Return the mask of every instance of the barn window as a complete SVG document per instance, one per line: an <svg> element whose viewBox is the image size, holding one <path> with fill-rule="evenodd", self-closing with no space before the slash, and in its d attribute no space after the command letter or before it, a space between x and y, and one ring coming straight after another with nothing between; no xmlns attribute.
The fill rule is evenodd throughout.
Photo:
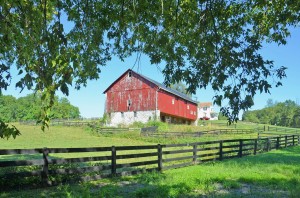
<svg viewBox="0 0 300 198"><path fill-rule="evenodd" d="M187 105L187 109L189 109L189 105Z"/></svg>
<svg viewBox="0 0 300 198"><path fill-rule="evenodd" d="M173 97L172 102L173 105L175 103L175 99Z"/></svg>
<svg viewBox="0 0 300 198"><path fill-rule="evenodd" d="M130 70L128 73L128 77L132 77L132 72Z"/></svg>
<svg viewBox="0 0 300 198"><path fill-rule="evenodd" d="M134 117L137 117L137 112L135 110L134 115Z"/></svg>
<svg viewBox="0 0 300 198"><path fill-rule="evenodd" d="M124 112L121 112L121 117L124 118Z"/></svg>
<svg viewBox="0 0 300 198"><path fill-rule="evenodd" d="M127 109L130 110L130 105L131 107L132 102L129 98L127 101Z"/></svg>
<svg viewBox="0 0 300 198"><path fill-rule="evenodd" d="M203 107L203 110L206 111L207 109L207 107Z"/></svg>

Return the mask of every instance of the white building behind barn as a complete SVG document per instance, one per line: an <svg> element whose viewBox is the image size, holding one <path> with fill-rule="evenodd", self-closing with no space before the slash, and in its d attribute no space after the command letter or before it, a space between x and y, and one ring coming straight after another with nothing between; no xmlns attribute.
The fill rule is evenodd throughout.
<svg viewBox="0 0 300 198"><path fill-rule="evenodd" d="M198 119L205 120L218 120L218 117L216 112L215 114L213 107L212 102L202 102L198 103Z"/></svg>

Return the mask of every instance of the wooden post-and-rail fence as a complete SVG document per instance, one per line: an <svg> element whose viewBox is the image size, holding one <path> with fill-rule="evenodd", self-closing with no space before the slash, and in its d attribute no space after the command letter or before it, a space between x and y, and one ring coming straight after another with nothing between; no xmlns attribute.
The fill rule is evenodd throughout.
<svg viewBox="0 0 300 198"><path fill-rule="evenodd" d="M152 145L99 147L89 148L54 148L32 149L0 149L0 189L5 189L15 187L21 187L49 185L53 185L64 182L85 181L97 180L105 177L130 175L154 171L159 171L191 165L209 161L222 160L246 156L269 151L273 149L285 148L291 146L298 145L300 142L300 135L289 135L255 139L239 139L203 142L198 142L187 144Z"/></svg>
<svg viewBox="0 0 300 198"><path fill-rule="evenodd" d="M232 133L237 134L250 134L256 132L255 130L251 129L217 129L213 130L206 131L192 132L167 132L145 131L141 130L141 136L152 137L166 137L164 138L173 137L200 137L204 135L217 135L229 133L232 134Z"/></svg>

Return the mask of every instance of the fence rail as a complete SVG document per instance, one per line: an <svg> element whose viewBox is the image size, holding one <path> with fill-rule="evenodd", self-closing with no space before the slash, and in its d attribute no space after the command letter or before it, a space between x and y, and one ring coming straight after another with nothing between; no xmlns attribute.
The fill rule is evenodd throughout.
<svg viewBox="0 0 300 198"><path fill-rule="evenodd" d="M273 132L288 133L293 133L295 134L300 133L300 128L285 128L274 126L267 126L266 131Z"/></svg>
<svg viewBox="0 0 300 198"><path fill-rule="evenodd" d="M117 133L122 132L135 131L139 131L142 129L138 128L109 128L99 127L95 127L97 128L93 128L99 133Z"/></svg>
<svg viewBox="0 0 300 198"><path fill-rule="evenodd" d="M243 128L246 124L247 125L251 128L255 129L256 130L264 130L264 127L262 126L260 126L256 123L244 122L246 121L241 122L244 124L236 123L229 124L228 122L224 123L213 122L209 121L207 122L205 121L201 123L204 125L207 125L220 127L233 128L237 129L239 126L243 126Z"/></svg>
<svg viewBox="0 0 300 198"><path fill-rule="evenodd" d="M210 161L230 159L265 152L275 149L284 148L300 144L300 135L287 135L285 136L280 136L256 139L249 139L227 140L203 142L198 142L187 144L152 145L134 146L120 146L104 147L82 148L49 148L27 149L0 149L0 189L5 189L15 187L19 187L49 185L54 185L62 182L85 181L96 180L107 177L116 176L130 175L152 171L159 171L191 165L197 164ZM67 155L63 158L61 154Z"/></svg>
<svg viewBox="0 0 300 198"><path fill-rule="evenodd" d="M145 132L141 131L141 136L156 137L166 137L164 138L171 137L200 137L203 135L210 135L208 134L216 135L230 133L239 134L252 133L257 131L250 129L217 129L215 130L204 131L196 132L156 132L151 132L147 131Z"/></svg>

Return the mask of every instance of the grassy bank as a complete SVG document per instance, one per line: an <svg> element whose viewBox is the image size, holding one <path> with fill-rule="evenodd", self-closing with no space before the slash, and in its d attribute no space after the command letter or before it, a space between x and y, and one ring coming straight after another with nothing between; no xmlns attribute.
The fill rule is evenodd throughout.
<svg viewBox="0 0 300 198"><path fill-rule="evenodd" d="M300 193L300 171L299 167L300 159L300 147L291 147L287 149L274 151L269 153L237 159L220 162L209 163L183 168L165 171L161 174L155 173L145 174L132 177L127 177L101 180L95 182L83 183L75 185L63 185L55 187L41 189L4 192L0 193L0 197L30 197L34 196L45 197L203 197L285 197L297 197Z"/></svg>

